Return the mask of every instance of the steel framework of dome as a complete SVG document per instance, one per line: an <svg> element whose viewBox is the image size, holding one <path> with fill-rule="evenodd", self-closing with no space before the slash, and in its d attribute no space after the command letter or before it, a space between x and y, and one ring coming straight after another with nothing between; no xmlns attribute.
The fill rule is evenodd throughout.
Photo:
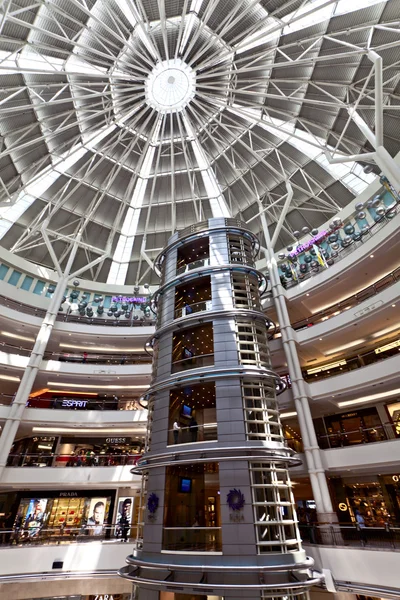
<svg viewBox="0 0 400 600"><path fill-rule="evenodd" d="M400 1L367 0L72 0L2 0L1 5L0 72L0 243L6 248L41 265L64 270L72 243L79 241L73 270L95 280L117 284L157 283L153 261L173 232L213 216L239 217L263 241L262 215L266 216L270 234L279 249L293 242L293 231L316 227L332 217L384 169L397 187L390 159L399 151L399 123Z"/></svg>

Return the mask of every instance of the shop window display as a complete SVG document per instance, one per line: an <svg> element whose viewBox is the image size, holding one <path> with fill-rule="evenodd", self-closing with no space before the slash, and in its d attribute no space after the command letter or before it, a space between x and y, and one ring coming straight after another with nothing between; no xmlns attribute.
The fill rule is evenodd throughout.
<svg viewBox="0 0 400 600"><path fill-rule="evenodd" d="M207 323L182 331L175 332L173 336L172 367L172 373L189 369L214 365L213 327L211 323Z"/></svg>
<svg viewBox="0 0 400 600"><path fill-rule="evenodd" d="M176 435L176 443L192 443L205 441L209 441L217 439L216 407L215 392L215 383L197 384L193 385L171 390L170 395L169 423L168 444L175 443L174 435ZM180 429L175 428L178 434L174 434L174 425L176 423Z"/></svg>
<svg viewBox="0 0 400 600"><path fill-rule="evenodd" d="M108 533L107 526L111 519L115 493L111 491L101 494L101 490L96 491L96 496L91 492L86 492L87 495L78 495L80 492L39 492L35 494L30 491L30 496L19 495L13 530L13 543L21 544L35 540L40 541L62 536L65 541L72 538L79 538L83 536L104 536Z"/></svg>
<svg viewBox="0 0 400 600"><path fill-rule="evenodd" d="M163 549L193 552L199 551L212 552L221 551L221 526L218 463L206 463L193 465L189 468L182 466L171 466L167 467L164 520Z"/></svg>
<svg viewBox="0 0 400 600"><path fill-rule="evenodd" d="M324 449L354 445L365 443L371 443L386 440L387 436L386 431L382 424L381 420L375 407L339 414L332 415L321 418L314 419L314 423L320 448Z"/></svg>
<svg viewBox="0 0 400 600"><path fill-rule="evenodd" d="M392 421L394 426L396 435L400 436L400 402L394 402L396 403L387 404L386 407L388 413L389 413L391 421Z"/></svg>

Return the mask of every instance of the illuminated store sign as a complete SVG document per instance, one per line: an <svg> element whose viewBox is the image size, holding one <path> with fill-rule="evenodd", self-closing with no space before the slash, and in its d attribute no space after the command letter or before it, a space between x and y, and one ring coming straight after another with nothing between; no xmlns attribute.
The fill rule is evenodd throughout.
<svg viewBox="0 0 400 600"><path fill-rule="evenodd" d="M89 401L87 400L82 400L64 399L62 402L61 406L64 408L86 408L87 405Z"/></svg>
<svg viewBox="0 0 400 600"><path fill-rule="evenodd" d="M126 444L127 442L127 438L125 437L108 437L110 438L106 438L106 443L111 444Z"/></svg>
<svg viewBox="0 0 400 600"><path fill-rule="evenodd" d="M133 297L117 296L113 296L112 298L112 302L119 303L127 303L138 304L145 303L149 300L148 299L147 297Z"/></svg>
<svg viewBox="0 0 400 600"><path fill-rule="evenodd" d="M303 252L308 250L315 244L323 239L327 236L329 232L325 230L316 235L306 242L296 247L293 251L289 253L289 257L292 257L297 255Z"/></svg>

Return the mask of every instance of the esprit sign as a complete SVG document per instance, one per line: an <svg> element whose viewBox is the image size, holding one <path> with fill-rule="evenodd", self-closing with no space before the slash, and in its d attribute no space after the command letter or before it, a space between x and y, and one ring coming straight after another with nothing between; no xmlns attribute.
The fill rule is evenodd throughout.
<svg viewBox="0 0 400 600"><path fill-rule="evenodd" d="M65 408L86 408L87 405L89 401L87 400L82 400L64 399L61 406Z"/></svg>

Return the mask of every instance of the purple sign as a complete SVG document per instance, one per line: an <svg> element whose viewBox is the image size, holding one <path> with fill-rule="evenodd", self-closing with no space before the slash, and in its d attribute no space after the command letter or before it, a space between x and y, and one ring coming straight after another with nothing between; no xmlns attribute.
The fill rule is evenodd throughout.
<svg viewBox="0 0 400 600"><path fill-rule="evenodd" d="M116 296L112 297L112 302L116 302L137 304L145 303L149 300L145 297L131 297L119 296Z"/></svg>
<svg viewBox="0 0 400 600"><path fill-rule="evenodd" d="M303 244L299 245L296 249L289 253L289 256L292 257L297 255L309 249L315 244L325 238L329 233L329 232L324 230Z"/></svg>

